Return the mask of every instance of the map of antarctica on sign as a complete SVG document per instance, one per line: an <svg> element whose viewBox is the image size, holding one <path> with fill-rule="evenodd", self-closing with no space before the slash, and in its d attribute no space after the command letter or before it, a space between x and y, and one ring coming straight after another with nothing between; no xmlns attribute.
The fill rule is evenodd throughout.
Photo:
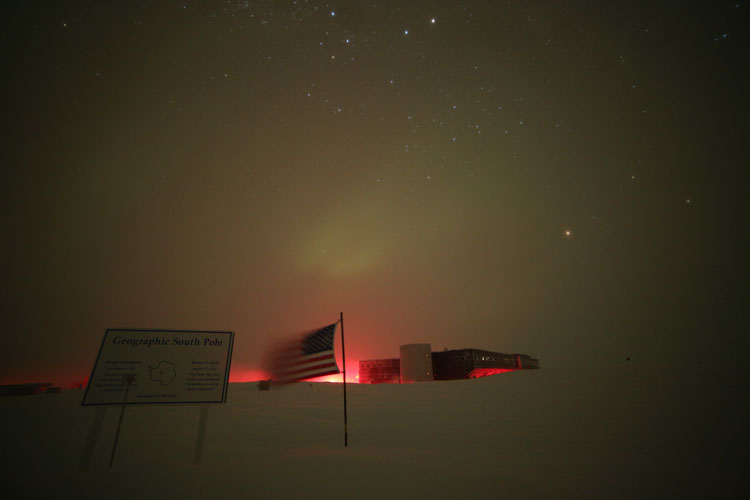
<svg viewBox="0 0 750 500"><path fill-rule="evenodd" d="M83 405L123 404L127 377L133 377L127 393L127 404L170 403L221 403L226 401L226 394L233 342L233 332L223 331L121 330L109 329L105 334L83 401Z"/></svg>
<svg viewBox="0 0 750 500"><path fill-rule="evenodd" d="M157 366L153 367L149 366L149 374L152 381L156 381L161 383L161 385L168 385L173 381L176 375L175 366L174 364L168 361L161 361Z"/></svg>

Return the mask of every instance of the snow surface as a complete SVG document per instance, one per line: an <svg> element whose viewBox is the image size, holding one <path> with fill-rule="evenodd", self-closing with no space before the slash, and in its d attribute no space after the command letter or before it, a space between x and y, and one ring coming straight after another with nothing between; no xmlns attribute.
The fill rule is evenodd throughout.
<svg viewBox="0 0 750 500"><path fill-rule="evenodd" d="M343 446L342 385L306 382L261 393L254 383L230 384L228 404L210 406L202 464L192 464L200 411L199 406L128 406L113 467L107 468L120 409L109 406L88 470L81 470L80 461L97 408L80 406L83 391L69 390L57 394L0 398L0 421L3 431L3 498L528 498L644 499L649 498L741 498L749 485L745 475L746 434L741 402L747 399L746 381L718 388L708 375L690 373L640 373L630 364L607 371L585 370L569 373L546 370L515 372L474 380L395 385L347 385L349 418L349 448Z"/></svg>

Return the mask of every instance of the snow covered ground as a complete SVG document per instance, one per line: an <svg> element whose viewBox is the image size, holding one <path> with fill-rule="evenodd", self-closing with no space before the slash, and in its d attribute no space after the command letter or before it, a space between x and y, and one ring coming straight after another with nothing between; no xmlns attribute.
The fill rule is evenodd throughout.
<svg viewBox="0 0 750 500"><path fill-rule="evenodd" d="M675 498L741 498L750 484L745 477L747 434L742 402L747 400L747 381L719 385L708 373L638 372L632 363L606 370L557 371L553 369L509 373L475 380L398 385L348 385L349 447L344 449L341 384L302 383L261 393L254 383L230 384L228 404L210 407L201 466L192 464L200 411L198 406L128 406L113 468L107 468L120 408L109 407L88 470L81 470L81 458L97 408L81 407L82 391L70 390L57 394L0 398L3 468L3 498L576 498L617 499Z"/></svg>

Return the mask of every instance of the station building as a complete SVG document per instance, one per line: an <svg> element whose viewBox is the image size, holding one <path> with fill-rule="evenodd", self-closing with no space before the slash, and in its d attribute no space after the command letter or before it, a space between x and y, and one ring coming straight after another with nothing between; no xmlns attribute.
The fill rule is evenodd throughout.
<svg viewBox="0 0 750 500"><path fill-rule="evenodd" d="M466 379L475 378L518 370L540 368L539 360L524 354L508 354L470 348L432 352L430 344L408 344L400 346L400 358L365 360L359 361L359 382L372 384L387 383L408 383L424 381Z"/></svg>

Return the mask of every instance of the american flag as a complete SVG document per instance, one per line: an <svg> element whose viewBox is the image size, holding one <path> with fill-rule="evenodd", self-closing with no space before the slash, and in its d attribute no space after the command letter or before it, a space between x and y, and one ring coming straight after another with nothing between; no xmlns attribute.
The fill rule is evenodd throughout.
<svg viewBox="0 0 750 500"><path fill-rule="evenodd" d="M292 341L279 346L274 357L272 371L274 380L281 382L291 382L325 375L341 373L336 363L333 347L335 329L338 322L305 335L299 340Z"/></svg>

